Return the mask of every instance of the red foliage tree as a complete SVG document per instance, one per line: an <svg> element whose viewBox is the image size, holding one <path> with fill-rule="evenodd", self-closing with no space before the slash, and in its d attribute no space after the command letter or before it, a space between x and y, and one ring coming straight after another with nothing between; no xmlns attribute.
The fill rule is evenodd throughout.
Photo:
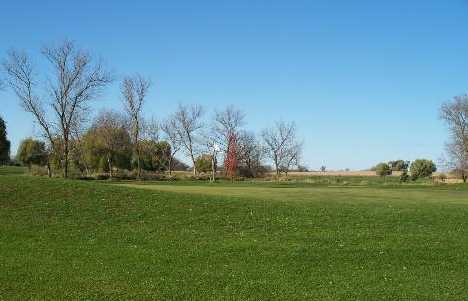
<svg viewBox="0 0 468 301"><path fill-rule="evenodd" d="M226 155L224 165L225 172L227 176L231 177L232 180L235 177L237 169L237 139L235 135L231 134L228 141L228 146Z"/></svg>

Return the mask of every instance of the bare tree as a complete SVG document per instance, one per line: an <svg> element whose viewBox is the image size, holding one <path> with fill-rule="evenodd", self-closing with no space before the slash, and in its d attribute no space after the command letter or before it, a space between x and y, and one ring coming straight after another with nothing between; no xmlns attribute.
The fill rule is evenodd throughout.
<svg viewBox="0 0 468 301"><path fill-rule="evenodd" d="M143 139L154 141L156 142L159 141L160 135L160 125L157 119L153 116L151 118L147 119L142 119L143 126L142 127L142 133Z"/></svg>
<svg viewBox="0 0 468 301"><path fill-rule="evenodd" d="M174 116L173 116L164 121L161 125L161 130L163 131L165 135L165 139L167 139L171 146L171 154L169 159L168 166L169 175L171 175L172 171L173 160L175 156L180 149L182 145L181 144L181 138L178 133L177 124L177 122Z"/></svg>
<svg viewBox="0 0 468 301"><path fill-rule="evenodd" d="M213 128L208 129L208 130L201 134L202 138L203 150L204 153L211 154L209 155L211 162L211 174L210 181L213 182L216 180L217 166L218 159L218 155L221 149L216 138L216 133L214 133Z"/></svg>
<svg viewBox="0 0 468 301"><path fill-rule="evenodd" d="M218 141L218 144L222 147L225 152L227 151L228 142L231 136L233 135L237 136L239 134L240 128L244 125L245 113L231 105L220 111L216 111L213 123L213 133Z"/></svg>
<svg viewBox="0 0 468 301"><path fill-rule="evenodd" d="M284 172L287 178L289 172L293 166L298 166L300 161L300 157L302 153L302 143L295 141L287 148L283 157L281 164L280 170Z"/></svg>
<svg viewBox="0 0 468 301"><path fill-rule="evenodd" d="M275 126L264 130L262 135L265 145L266 155L273 161L275 168L277 178L279 178L281 168L292 163L298 152L294 151L300 144L296 140L296 127L293 122L287 123L282 121L280 122L276 122Z"/></svg>
<svg viewBox="0 0 468 301"><path fill-rule="evenodd" d="M79 48L72 42L65 41L58 46L44 47L41 53L51 65L52 72L42 89L43 94L36 91L40 82L34 67L28 55L24 52L14 50L10 51L3 65L8 76L8 82L18 97L23 108L32 114L42 130L44 135L49 141L52 148L56 153L59 148L64 172L64 177L68 177L70 142L73 127L83 118L90 102L98 97L102 91L112 80L110 74L104 70L101 62L97 61L87 52ZM53 117L47 116L46 103L39 95L46 95L47 101L52 110Z"/></svg>
<svg viewBox="0 0 468 301"><path fill-rule="evenodd" d="M244 176L256 177L261 167L261 161L263 157L264 153L263 147L254 134L250 132L244 131L240 131L238 138L238 153L241 172L244 173Z"/></svg>
<svg viewBox="0 0 468 301"><path fill-rule="evenodd" d="M134 145L134 155L137 161L137 177L141 177L141 167L140 158L141 154L140 143L140 137L142 129L142 117L141 115L143 107L151 82L140 75L136 75L132 77L125 77L122 82L121 86L121 90L123 97L124 106L129 118L132 141Z"/></svg>
<svg viewBox="0 0 468 301"><path fill-rule="evenodd" d="M196 175L197 171L195 161L196 161L195 157L197 138L197 134L199 130L203 128L202 118L203 116L203 110L201 106L197 105L186 106L180 104L178 110L174 114L174 119L177 133L180 138L181 144L185 149L193 164L193 174Z"/></svg>
<svg viewBox="0 0 468 301"><path fill-rule="evenodd" d="M449 161L448 164L454 171L460 175L464 182L466 182L468 175L468 95L463 95L454 97L453 101L444 103L441 108L440 113L441 120L444 120L448 127L450 132L450 141L446 146Z"/></svg>
<svg viewBox="0 0 468 301"><path fill-rule="evenodd" d="M447 156L446 166L450 169L466 183L468 176L468 152L466 152L464 142L463 142L454 138L452 142L446 144L446 148Z"/></svg>

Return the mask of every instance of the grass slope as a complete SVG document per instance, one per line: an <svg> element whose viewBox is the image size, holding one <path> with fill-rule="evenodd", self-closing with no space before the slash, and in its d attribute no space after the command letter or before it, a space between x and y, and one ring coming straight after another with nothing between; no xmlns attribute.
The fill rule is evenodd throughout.
<svg viewBox="0 0 468 301"><path fill-rule="evenodd" d="M468 272L468 191L454 188L403 188L279 187L234 185L144 185L145 190L100 183L6 175L0 178L0 300L53 300L62 299L97 300L128 299L167 300L418 300L464 300L468 298L466 279Z"/></svg>

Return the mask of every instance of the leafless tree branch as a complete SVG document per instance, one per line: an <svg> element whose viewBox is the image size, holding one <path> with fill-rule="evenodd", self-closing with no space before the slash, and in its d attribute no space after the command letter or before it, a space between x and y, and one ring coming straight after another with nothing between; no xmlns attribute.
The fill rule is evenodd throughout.
<svg viewBox="0 0 468 301"><path fill-rule="evenodd" d="M53 117L47 116L45 103L41 101L36 90L39 82L36 77L36 73L34 67L26 53L13 50L9 52L7 59L3 64L8 76L10 85L18 97L23 108L32 114L55 150L60 149L63 160L64 177L68 177L68 172L70 144L73 128L78 126L83 120L90 101L96 99L102 91L112 80L110 74L105 71L100 61L96 62L90 54L80 49L72 41L64 41L59 46L43 47L42 53L46 60L51 64L53 72L43 89L44 95L48 95L48 102L53 112ZM61 144L59 149L57 143Z"/></svg>
<svg viewBox="0 0 468 301"><path fill-rule="evenodd" d="M138 74L132 77L125 77L122 82L121 87L121 91L123 98L124 107L129 117L132 140L134 147L134 155L137 160L137 176L141 177L140 146L140 137L142 129L142 117L141 115L144 103L149 89L151 85L150 80Z"/></svg>
<svg viewBox="0 0 468 301"><path fill-rule="evenodd" d="M195 162L195 156L197 140L197 135L198 131L204 127L201 119L203 115L203 108L198 105L193 105L189 106L179 105L178 110L174 113L173 117L175 124L177 134L180 138L180 142L190 157L193 164L193 170L194 176L197 172Z"/></svg>

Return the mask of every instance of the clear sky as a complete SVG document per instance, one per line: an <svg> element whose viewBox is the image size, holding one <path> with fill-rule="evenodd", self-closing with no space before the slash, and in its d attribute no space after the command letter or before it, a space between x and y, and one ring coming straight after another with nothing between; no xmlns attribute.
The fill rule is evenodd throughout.
<svg viewBox="0 0 468 301"><path fill-rule="evenodd" d="M42 45L67 38L103 57L107 64L118 75L138 72L151 77L154 84L146 108L146 114L162 117L173 111L179 102L203 104L208 110L233 104L247 113L247 127L258 132L276 120L295 121L305 142L304 161L311 169L325 165L331 169L365 169L378 162L401 158L410 160L421 157L437 160L442 155L447 134L443 124L438 118L438 109L441 103L456 95L465 93L468 88L468 2L463 0L439 0L347 1L343 0L273 1L238 0L234 1L92 1L27 0L21 1L3 1L0 11L0 56L13 46L37 55ZM14 153L20 139L39 133L29 115L23 112L11 92L0 92L0 114L6 119ZM120 107L119 86L115 83L94 107Z"/></svg>

